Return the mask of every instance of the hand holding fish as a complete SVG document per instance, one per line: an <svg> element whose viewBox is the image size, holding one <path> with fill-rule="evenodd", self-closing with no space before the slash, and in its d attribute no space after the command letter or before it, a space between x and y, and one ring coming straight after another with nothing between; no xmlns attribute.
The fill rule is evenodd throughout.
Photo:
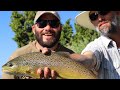
<svg viewBox="0 0 120 90"><path fill-rule="evenodd" d="M53 70L49 69L51 68L45 67L43 71L40 67L37 71L37 75L38 73L40 75L40 79L56 79L57 77L57 72ZM45 47L40 51L44 54L47 55L51 54L51 50Z"/></svg>
<svg viewBox="0 0 120 90"><path fill-rule="evenodd" d="M57 72L53 70L51 70L47 67L45 67L43 71L40 67L37 71L37 75L38 73L40 75L40 79L56 79L57 77Z"/></svg>
<svg viewBox="0 0 120 90"><path fill-rule="evenodd" d="M48 55L50 55L52 51L49 49L45 47L43 48L41 49L43 50L40 50L43 54Z"/></svg>

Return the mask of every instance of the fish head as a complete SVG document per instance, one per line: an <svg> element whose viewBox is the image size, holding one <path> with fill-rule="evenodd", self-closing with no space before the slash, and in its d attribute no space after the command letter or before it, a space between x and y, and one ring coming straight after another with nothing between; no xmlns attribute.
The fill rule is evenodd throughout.
<svg viewBox="0 0 120 90"><path fill-rule="evenodd" d="M18 65L13 62L8 62L2 66L2 72L9 73L15 73L13 72L17 71L18 67Z"/></svg>
<svg viewBox="0 0 120 90"><path fill-rule="evenodd" d="M22 75L26 75L27 73L31 73L31 68L27 65L21 64L21 61L19 61L19 63L15 60L16 61L12 60L8 62L2 66L2 72L13 75L20 75L18 76Z"/></svg>

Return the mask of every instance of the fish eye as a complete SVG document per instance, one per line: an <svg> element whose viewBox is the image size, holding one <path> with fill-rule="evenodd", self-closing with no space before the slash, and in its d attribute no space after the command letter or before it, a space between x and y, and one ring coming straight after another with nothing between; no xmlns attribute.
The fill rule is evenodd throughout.
<svg viewBox="0 0 120 90"><path fill-rule="evenodd" d="M12 63L8 63L7 66L12 67L14 65Z"/></svg>

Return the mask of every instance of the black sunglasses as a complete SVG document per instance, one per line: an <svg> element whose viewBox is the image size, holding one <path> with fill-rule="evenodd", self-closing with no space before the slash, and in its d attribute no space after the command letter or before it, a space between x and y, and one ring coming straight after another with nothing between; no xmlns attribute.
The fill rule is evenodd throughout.
<svg viewBox="0 0 120 90"><path fill-rule="evenodd" d="M40 20L36 22L36 23L39 28L43 28L47 26L48 23L52 28L56 28L60 25L60 21L58 20Z"/></svg>
<svg viewBox="0 0 120 90"><path fill-rule="evenodd" d="M91 21L94 21L98 19L98 15L103 15L103 16L108 14L110 11L96 11L96 12L89 14L89 17Z"/></svg>

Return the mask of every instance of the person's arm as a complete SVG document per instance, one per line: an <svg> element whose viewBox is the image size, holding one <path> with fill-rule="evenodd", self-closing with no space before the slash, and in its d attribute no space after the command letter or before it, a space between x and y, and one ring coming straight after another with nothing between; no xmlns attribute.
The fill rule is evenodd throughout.
<svg viewBox="0 0 120 90"><path fill-rule="evenodd" d="M83 64L84 66L90 70L91 70L97 77L98 73L96 69L97 63L96 55L95 57L94 53L89 51L90 52L86 51L88 52L84 52L83 54L77 54L75 53L70 55L70 58L78 62Z"/></svg>
<svg viewBox="0 0 120 90"><path fill-rule="evenodd" d="M86 67L91 70L95 67L96 63L97 63L96 58L94 54L95 53L88 51L90 52L86 51L88 52L84 52L83 54L79 54L75 53L71 54L70 55L69 57L74 60L80 63L81 63ZM49 69L49 67L45 67L44 70L41 70L40 67L37 71L38 74L40 74L40 78L46 78L46 79L50 77L54 79L57 77L57 72L54 71ZM49 52L47 48L44 48L42 51L43 54L47 54L45 53L50 54L47 52Z"/></svg>
<svg viewBox="0 0 120 90"><path fill-rule="evenodd" d="M86 52L82 53L84 54L80 54L74 53L75 54L70 54L70 58L81 63L87 67L88 68L94 68L96 64L97 60L96 62L96 58L93 52L88 51Z"/></svg>

